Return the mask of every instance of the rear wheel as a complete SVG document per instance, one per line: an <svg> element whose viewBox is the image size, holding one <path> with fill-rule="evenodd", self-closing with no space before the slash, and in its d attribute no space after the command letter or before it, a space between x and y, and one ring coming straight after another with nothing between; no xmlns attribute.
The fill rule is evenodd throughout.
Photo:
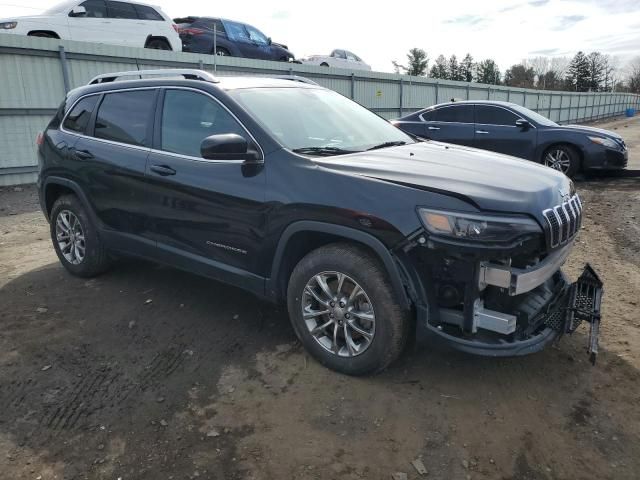
<svg viewBox="0 0 640 480"><path fill-rule="evenodd" d="M580 157L575 148L567 145L555 145L546 150L543 156L543 161L544 165L562 172L567 176L571 177L579 171L580 163Z"/></svg>
<svg viewBox="0 0 640 480"><path fill-rule="evenodd" d="M394 297L393 289L384 269L378 260L364 249L346 244L333 244L315 250L303 258L295 268L290 278L288 290L288 310L295 332L311 355L324 365L339 372L351 375L359 375L381 371L400 356L407 341L410 323L408 312L402 309Z"/></svg>
<svg viewBox="0 0 640 480"><path fill-rule="evenodd" d="M230 56L230 54L228 50L222 47L216 47L215 53L219 56Z"/></svg>
<svg viewBox="0 0 640 480"><path fill-rule="evenodd" d="M155 38L148 41L146 47L144 47L150 49L165 50L171 50L171 47L167 41L163 39L155 39Z"/></svg>
<svg viewBox="0 0 640 480"><path fill-rule="evenodd" d="M34 33L29 33L28 36L40 37L49 38L60 38L55 35L51 33L43 32L32 32Z"/></svg>
<svg viewBox="0 0 640 480"><path fill-rule="evenodd" d="M109 268L110 262L107 252L100 238L85 209L75 195L64 195L57 199L52 208L50 218L50 232L54 248L61 263L68 271L74 275L82 277L90 277L100 274Z"/></svg>
<svg viewBox="0 0 640 480"><path fill-rule="evenodd" d="M320 64L320 66L325 67L329 67L329 64L325 62L324 62Z"/></svg>

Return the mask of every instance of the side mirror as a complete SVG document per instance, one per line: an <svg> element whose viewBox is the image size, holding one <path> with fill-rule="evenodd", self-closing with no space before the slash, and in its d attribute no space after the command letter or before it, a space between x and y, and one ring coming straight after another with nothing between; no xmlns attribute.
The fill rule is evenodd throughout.
<svg viewBox="0 0 640 480"><path fill-rule="evenodd" d="M526 120L522 119L518 119L517 121L516 119L515 125L523 130L527 130L532 126L530 122Z"/></svg>
<svg viewBox="0 0 640 480"><path fill-rule="evenodd" d="M87 12L85 7L83 6L77 6L73 8L69 14L70 17L82 17L86 16Z"/></svg>
<svg viewBox="0 0 640 480"><path fill-rule="evenodd" d="M249 144L245 138L237 134L230 133L228 134L218 134L207 137L202 141L200 150L202 158L213 160L238 160L255 161L259 159L257 152L249 148Z"/></svg>
<svg viewBox="0 0 640 480"><path fill-rule="evenodd" d="M268 37L267 40L267 44L270 45L272 44L272 40L271 37Z"/></svg>

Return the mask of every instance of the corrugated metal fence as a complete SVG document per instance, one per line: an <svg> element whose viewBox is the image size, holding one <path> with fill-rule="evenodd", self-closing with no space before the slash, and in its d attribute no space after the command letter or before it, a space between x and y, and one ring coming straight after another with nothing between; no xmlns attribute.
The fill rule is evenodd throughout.
<svg viewBox="0 0 640 480"><path fill-rule="evenodd" d="M622 93L595 93L551 92L437 80L428 78L373 72L351 71L321 67L185 53L180 53L4 34L0 34L0 185L10 185L35 181L35 137L48 122L68 90L86 84L92 77L101 73L128 70L162 68L201 68L220 75L296 74L305 76L354 100L387 118L394 118L439 102L455 99L485 99L509 101L525 106L561 123L580 122L621 115L627 107L640 107L640 96Z"/></svg>

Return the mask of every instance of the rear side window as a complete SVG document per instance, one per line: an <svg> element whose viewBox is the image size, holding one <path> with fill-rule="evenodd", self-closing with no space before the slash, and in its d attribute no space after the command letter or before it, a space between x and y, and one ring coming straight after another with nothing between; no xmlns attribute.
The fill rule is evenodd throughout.
<svg viewBox="0 0 640 480"><path fill-rule="evenodd" d="M107 1L106 4L107 4L108 14L109 18L126 19L138 19L137 13L133 5L127 3L115 1Z"/></svg>
<svg viewBox="0 0 640 480"><path fill-rule="evenodd" d="M91 18L107 18L107 10L106 5L104 0L87 0L80 4L80 6L84 6L86 10L86 17Z"/></svg>
<svg viewBox="0 0 640 480"><path fill-rule="evenodd" d="M99 98L99 95L93 95L82 99L77 103L69 113L63 123L63 128L67 130L84 134L87 126L97 102Z"/></svg>
<svg viewBox="0 0 640 480"><path fill-rule="evenodd" d="M477 105L475 111L476 119L476 123L480 124L497 125L514 126L516 121L520 117L505 109L497 107L484 105Z"/></svg>
<svg viewBox="0 0 640 480"><path fill-rule="evenodd" d="M458 105L454 106L450 106L439 108L435 110L435 120L441 122L470 123L474 123L474 110L472 105Z"/></svg>
<svg viewBox="0 0 640 480"><path fill-rule="evenodd" d="M202 140L211 135L218 134L235 133L247 138L247 133L225 108L209 97L196 92L181 90L167 90L165 94L162 116L161 139L161 148L166 151L196 157L201 157L200 148Z"/></svg>
<svg viewBox="0 0 640 480"><path fill-rule="evenodd" d="M98 110L95 127L94 137L133 145L150 146L150 139L148 135L156 94L155 90L141 90L137 91L120 92L106 94Z"/></svg>
<svg viewBox="0 0 640 480"><path fill-rule="evenodd" d="M430 110L426 111L420 115L424 121L435 121L435 110Z"/></svg>
<svg viewBox="0 0 640 480"><path fill-rule="evenodd" d="M134 7L135 10L139 19L144 20L164 21L164 19L156 10L149 6L136 4Z"/></svg>
<svg viewBox="0 0 640 480"><path fill-rule="evenodd" d="M224 27L221 21L216 19L200 19L194 22L192 26L195 27L205 29L213 32L215 27L216 33L224 34L225 32Z"/></svg>

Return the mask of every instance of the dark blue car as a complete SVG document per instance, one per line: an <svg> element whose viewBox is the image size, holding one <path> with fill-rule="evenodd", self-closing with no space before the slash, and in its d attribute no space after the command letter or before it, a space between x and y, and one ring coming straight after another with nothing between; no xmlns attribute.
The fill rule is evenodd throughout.
<svg viewBox="0 0 640 480"><path fill-rule="evenodd" d="M294 60L294 55L288 49L286 45L275 43L258 29L248 24L218 18L189 16L184 18L177 18L173 20L178 26L178 32L182 41L183 52L189 52L267 60L284 61ZM214 31L215 31L216 42L214 44Z"/></svg>
<svg viewBox="0 0 640 480"><path fill-rule="evenodd" d="M405 116L393 122L404 131L425 138L450 143L460 144L510 155L541 163L561 171L570 177L581 171L619 169L625 168L628 160L628 152L622 137L610 131L591 127L574 125L562 126L533 111L513 103L493 101L461 101L436 105Z"/></svg>

